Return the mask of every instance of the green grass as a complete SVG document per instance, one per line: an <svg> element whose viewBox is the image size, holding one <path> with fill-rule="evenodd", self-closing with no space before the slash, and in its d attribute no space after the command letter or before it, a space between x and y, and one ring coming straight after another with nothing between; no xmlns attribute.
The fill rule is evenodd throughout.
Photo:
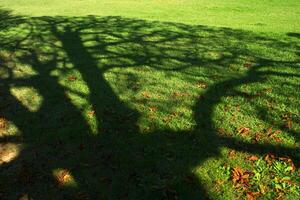
<svg viewBox="0 0 300 200"><path fill-rule="evenodd" d="M70 0L62 1L50 0L0 1L0 114L0 199L17 199L27 194L31 199L251 199L273 199L281 197L287 199L299 199L300 123L300 103L299 24L298 20L300 8L296 1L200 1L187 0L167 1L124 1Z"/></svg>
<svg viewBox="0 0 300 200"><path fill-rule="evenodd" d="M32 16L84 16L88 15L107 16L119 16L142 19L184 23L193 24L198 24L212 26L227 27L267 32L277 32L281 33L288 32L299 31L300 24L299 19L300 13L298 0L270 0L266 1L252 0L160 0L70 0L14 0L0 0L0 5L8 9L12 9L17 14Z"/></svg>

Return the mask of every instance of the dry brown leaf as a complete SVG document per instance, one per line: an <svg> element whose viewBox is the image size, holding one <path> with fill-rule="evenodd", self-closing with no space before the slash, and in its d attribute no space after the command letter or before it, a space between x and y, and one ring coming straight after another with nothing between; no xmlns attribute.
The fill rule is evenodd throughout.
<svg viewBox="0 0 300 200"><path fill-rule="evenodd" d="M142 96L145 98L151 98L151 95L147 92L142 92Z"/></svg>
<svg viewBox="0 0 300 200"><path fill-rule="evenodd" d="M152 112L156 112L158 110L157 107L151 107L148 109Z"/></svg>
<svg viewBox="0 0 300 200"><path fill-rule="evenodd" d="M230 150L228 154L228 155L230 158L234 158L236 155L236 151L234 150Z"/></svg>
<svg viewBox="0 0 300 200"><path fill-rule="evenodd" d="M218 130L219 135L223 135L221 136L226 135L226 133L225 129L221 128Z"/></svg>
<svg viewBox="0 0 300 200"><path fill-rule="evenodd" d="M231 172L231 178L233 182L236 187L240 187L244 189L247 189L249 186L249 180L250 172L246 171L245 172L242 168L238 167L235 167L237 168L233 168L233 170Z"/></svg>
<svg viewBox="0 0 300 200"><path fill-rule="evenodd" d="M87 114L89 118L92 118L95 114L95 110L92 110L87 113Z"/></svg>
<svg viewBox="0 0 300 200"><path fill-rule="evenodd" d="M273 132L272 128L269 128L266 133L267 133L268 136L271 136Z"/></svg>
<svg viewBox="0 0 300 200"><path fill-rule="evenodd" d="M174 92L172 96L175 97L184 97L191 96L191 95L187 93L175 92Z"/></svg>
<svg viewBox="0 0 300 200"><path fill-rule="evenodd" d="M247 192L246 197L247 195L247 200L256 200L259 196L260 193L258 192Z"/></svg>
<svg viewBox="0 0 300 200"><path fill-rule="evenodd" d="M272 154L270 153L266 155L264 159L269 165L272 165L273 162L276 157Z"/></svg>
<svg viewBox="0 0 300 200"><path fill-rule="evenodd" d="M248 135L250 133L250 129L246 127L243 126L239 128L238 127L237 131L239 134L244 135Z"/></svg>
<svg viewBox="0 0 300 200"><path fill-rule="evenodd" d="M65 169L61 170L59 170L55 176L56 176L56 179L60 187L61 186L65 186L65 185L70 183L73 182L74 182L74 180L70 172L71 171L69 171Z"/></svg>
<svg viewBox="0 0 300 200"><path fill-rule="evenodd" d="M248 156L247 160L252 161L257 161L259 158L257 156L253 156L253 155L249 157Z"/></svg>
<svg viewBox="0 0 300 200"><path fill-rule="evenodd" d="M69 76L68 79L69 81L73 81L77 80L77 77L73 76Z"/></svg>
<svg viewBox="0 0 300 200"><path fill-rule="evenodd" d="M261 140L262 136L262 135L259 131L257 134L256 132L254 139L252 141L253 143L257 143Z"/></svg>

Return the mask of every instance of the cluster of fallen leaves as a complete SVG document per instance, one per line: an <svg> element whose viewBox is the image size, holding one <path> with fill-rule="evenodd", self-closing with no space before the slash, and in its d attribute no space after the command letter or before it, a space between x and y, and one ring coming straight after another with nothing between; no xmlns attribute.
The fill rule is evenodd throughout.
<svg viewBox="0 0 300 200"><path fill-rule="evenodd" d="M254 174L254 173L248 170L244 170L239 165L231 170L231 179L235 187L243 190L245 193L248 200L254 200L258 198L261 194L257 191L251 191L253 180L251 183L251 179ZM280 157L275 155L271 153L264 155L263 159L268 165L270 168L275 161L281 161L287 163L290 168L290 172L294 172L296 170L296 166L295 165L291 159L287 157ZM245 159L252 162L257 162L260 158L254 155L250 155ZM233 150L232 150L228 153L229 157L235 157L237 153ZM283 195L282 191L277 191L276 189L277 194L277 198L280 199Z"/></svg>
<svg viewBox="0 0 300 200"><path fill-rule="evenodd" d="M248 135L250 132L250 128L249 128L242 126L237 129L238 134L240 134L244 136Z"/></svg>
<svg viewBox="0 0 300 200"><path fill-rule="evenodd" d="M277 142L281 142L281 139L277 136L282 133L280 130L273 131L272 127L271 129L270 127L267 131L267 136L272 139L273 139Z"/></svg>
<svg viewBox="0 0 300 200"><path fill-rule="evenodd" d="M163 118L163 120L165 123L169 123L175 118L180 115L179 114L178 112L174 112L170 114Z"/></svg>
<svg viewBox="0 0 300 200"><path fill-rule="evenodd" d="M240 167L236 167L232 169L231 178L233 182L233 183L236 187L246 189L250 186L249 183L249 178L252 172L244 170Z"/></svg>
<svg viewBox="0 0 300 200"><path fill-rule="evenodd" d="M277 142L281 142L282 141L279 136L283 132L280 130L273 130L273 128L271 127L267 129L262 131L263 132L257 132L253 135L255 136L251 136L252 138L252 143L257 143L263 140L264 139L270 140L271 139ZM251 129L247 127L243 126L239 126L241 127L237 128L236 132L241 135L245 137L250 135L251 133ZM223 133L222 131L220 132L220 131L218 132Z"/></svg>
<svg viewBox="0 0 300 200"><path fill-rule="evenodd" d="M272 163L276 160L282 161L286 163L291 166L291 170L293 173L296 169L296 167L292 160L288 157L282 157L276 156L273 154L270 153L268 154L264 157L264 160L269 164L267 165L272 165Z"/></svg>

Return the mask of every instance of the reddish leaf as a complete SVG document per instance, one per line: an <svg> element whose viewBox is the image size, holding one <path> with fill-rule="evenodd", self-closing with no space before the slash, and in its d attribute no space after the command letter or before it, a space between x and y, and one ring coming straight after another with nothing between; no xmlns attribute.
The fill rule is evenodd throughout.
<svg viewBox="0 0 300 200"><path fill-rule="evenodd" d="M69 81L73 81L77 80L77 77L73 76L69 76L68 79Z"/></svg>
<svg viewBox="0 0 300 200"><path fill-rule="evenodd" d="M237 131L239 134L244 135L248 135L250 133L250 129L246 127L243 127L243 126L239 128L238 127Z"/></svg>
<svg viewBox="0 0 300 200"><path fill-rule="evenodd" d="M247 158L247 160L252 161L257 161L259 158L256 156L251 156Z"/></svg>
<svg viewBox="0 0 300 200"><path fill-rule="evenodd" d="M259 196L260 193L258 192L247 192L246 197L247 195L247 200L256 200Z"/></svg>
<svg viewBox="0 0 300 200"><path fill-rule="evenodd" d="M231 173L231 178L233 182L236 187L240 187L244 189L247 189L249 186L249 180L250 172L246 171L245 171L241 168L239 167L237 167L233 169Z"/></svg>

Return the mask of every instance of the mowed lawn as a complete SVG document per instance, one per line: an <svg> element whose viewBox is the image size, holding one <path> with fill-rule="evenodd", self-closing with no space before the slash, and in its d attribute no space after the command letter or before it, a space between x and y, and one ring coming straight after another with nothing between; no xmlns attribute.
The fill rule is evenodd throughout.
<svg viewBox="0 0 300 200"><path fill-rule="evenodd" d="M300 3L296 0L274 0L270 1L252 0L107 0L0 0L0 199L51 199L55 200L66 199L219 199L300 199Z"/></svg>

